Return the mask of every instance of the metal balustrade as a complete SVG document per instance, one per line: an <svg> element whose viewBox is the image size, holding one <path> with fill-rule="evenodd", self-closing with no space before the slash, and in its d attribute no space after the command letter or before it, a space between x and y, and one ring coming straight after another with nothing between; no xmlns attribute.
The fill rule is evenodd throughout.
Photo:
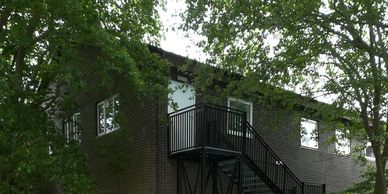
<svg viewBox="0 0 388 194"><path fill-rule="evenodd" d="M178 152L180 151L204 146L229 150L234 151L241 151L243 143L242 135L244 130L245 116L241 111L236 110L215 105L203 104L199 105L194 105L178 111L169 114L169 129L168 131L169 153Z"/></svg>
<svg viewBox="0 0 388 194"><path fill-rule="evenodd" d="M226 107L208 104L200 104L191 106L169 114L168 141L168 149L169 154L186 151L197 148L209 147L214 148L239 152L241 153L241 158L245 167L250 170L245 170L241 173L247 173L252 172L275 193L294 194L310 194L325 193L325 185L301 182L297 177L275 153L246 120L246 116L244 112ZM240 177L241 179L247 174L242 174L232 178L234 179Z"/></svg>

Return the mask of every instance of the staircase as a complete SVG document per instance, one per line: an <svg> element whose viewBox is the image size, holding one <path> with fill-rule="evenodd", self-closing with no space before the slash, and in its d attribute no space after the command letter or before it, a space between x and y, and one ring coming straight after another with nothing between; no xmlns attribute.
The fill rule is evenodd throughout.
<svg viewBox="0 0 388 194"><path fill-rule="evenodd" d="M242 191L245 193L250 194L254 194L258 193L263 194L271 194L273 193L270 188L268 188L264 182L246 165L244 163L242 170ZM222 172L228 177L229 177L237 186L239 182L237 177L235 176L237 172L235 172L236 166L238 166L239 165L237 160L232 159L219 162L218 165Z"/></svg>
<svg viewBox="0 0 388 194"><path fill-rule="evenodd" d="M296 176L275 153L246 120L246 116L244 112L226 107L206 104L202 104L184 109L169 115L169 153L171 157L177 153L190 153L194 150L203 149L214 149L239 153L236 157L220 159L217 163L218 168L234 183L238 186L240 192L248 194L264 194L268 193L285 194L318 194L325 193L325 185L319 184L307 184L299 180Z"/></svg>
<svg viewBox="0 0 388 194"><path fill-rule="evenodd" d="M259 194L264 193L275 193L290 194L305 193L306 189L311 187L300 181L284 163L272 150L258 134L248 122L245 122L244 130L245 144L246 146L241 156L242 162L242 171L241 179L242 191L245 193ZM238 160L234 159L235 160L227 160L219 162L219 165L222 171L235 182L238 184L238 177L232 175L238 175L233 173L233 167L238 166ZM231 149L234 149L231 143L221 134L219 134L225 142L229 145ZM323 189L319 189L312 193L321 193Z"/></svg>

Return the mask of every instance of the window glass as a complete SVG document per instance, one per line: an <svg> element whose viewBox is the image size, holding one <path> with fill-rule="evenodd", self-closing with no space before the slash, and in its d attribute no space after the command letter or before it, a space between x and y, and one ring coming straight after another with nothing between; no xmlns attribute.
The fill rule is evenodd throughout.
<svg viewBox="0 0 388 194"><path fill-rule="evenodd" d="M64 135L67 140L71 139L70 138L69 134L70 136L69 132L70 133L69 129L70 127L70 123L66 121L64 125Z"/></svg>
<svg viewBox="0 0 388 194"><path fill-rule="evenodd" d="M237 99L231 98L229 98L228 103L228 107L234 109L242 111L246 113L246 119L251 125L252 123L252 103L250 102L245 101Z"/></svg>
<svg viewBox="0 0 388 194"><path fill-rule="evenodd" d="M75 140L80 141L80 113L75 113L65 121L64 128L64 136L66 137L67 141L71 140Z"/></svg>
<svg viewBox="0 0 388 194"><path fill-rule="evenodd" d="M337 129L335 133L336 133L336 138L337 140L336 145L336 149L338 153L343 154L350 154L351 149L350 146L350 142L349 140L346 136L346 134L349 134L349 131L347 130L345 135L344 132L338 129Z"/></svg>
<svg viewBox="0 0 388 194"><path fill-rule="evenodd" d="M73 139L80 141L80 126L81 122L80 117L80 113L75 113L72 117L72 119L73 123L72 121L73 126L72 131L73 135Z"/></svg>
<svg viewBox="0 0 388 194"><path fill-rule="evenodd" d="M98 109L97 107L98 111L98 134L102 134L105 133L105 129L104 122L105 124L104 119L105 121L104 114L104 103L100 103L99 105L98 103Z"/></svg>
<svg viewBox="0 0 388 194"><path fill-rule="evenodd" d="M117 97L114 97L114 113L115 117L113 122L114 128L119 128L118 122L117 121L117 117L119 109L119 101Z"/></svg>
<svg viewBox="0 0 388 194"><path fill-rule="evenodd" d="M114 127L113 126L114 115L113 98L108 100L105 103L105 129L107 133L111 132L112 131Z"/></svg>
<svg viewBox="0 0 388 194"><path fill-rule="evenodd" d="M301 146L311 148L318 149L318 143L317 139L318 135L317 121L312 120L304 118L302 118L301 121Z"/></svg>
<svg viewBox="0 0 388 194"><path fill-rule="evenodd" d="M252 102L250 102L238 99L233 98L229 98L228 101L228 106L229 108L238 110L246 113L246 119L251 125L252 123L252 106L253 106ZM243 134L243 126L241 122L241 117L236 117L236 115L234 114L229 114L228 117L228 133L234 135L242 136ZM247 133L247 137L251 137L251 133Z"/></svg>
<svg viewBox="0 0 388 194"><path fill-rule="evenodd" d="M169 103L167 111L170 113L174 112L177 110L185 108L194 105L196 101L195 98L196 94L195 89L195 87L189 84L185 83L177 82L179 81L170 80L169 87L168 85L169 90L173 91L174 92L168 94Z"/></svg>
<svg viewBox="0 0 388 194"><path fill-rule="evenodd" d="M117 119L119 104L118 98L115 96L110 98L109 98L97 104L97 110L98 119L97 124L97 129L98 135L101 135L109 133L119 128L119 126L117 123Z"/></svg>
<svg viewBox="0 0 388 194"><path fill-rule="evenodd" d="M369 141L366 145L365 152L365 157L368 159L373 159L371 160L375 159L375 156L374 155L372 146L370 142Z"/></svg>

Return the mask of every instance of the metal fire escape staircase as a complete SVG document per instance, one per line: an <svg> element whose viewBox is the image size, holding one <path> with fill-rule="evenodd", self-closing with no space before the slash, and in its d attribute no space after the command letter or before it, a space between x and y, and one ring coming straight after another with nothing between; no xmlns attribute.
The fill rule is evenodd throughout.
<svg viewBox="0 0 388 194"><path fill-rule="evenodd" d="M177 193L215 193L264 194L268 193L285 194L316 194L325 193L325 184L315 184L302 182L296 176L275 153L246 120L246 116L244 112L221 106L209 104L200 104L191 106L172 113L168 115L168 152L169 156L177 159ZM193 164L197 164L197 170L190 173L188 171L193 169ZM212 182L211 187L208 182Z"/></svg>

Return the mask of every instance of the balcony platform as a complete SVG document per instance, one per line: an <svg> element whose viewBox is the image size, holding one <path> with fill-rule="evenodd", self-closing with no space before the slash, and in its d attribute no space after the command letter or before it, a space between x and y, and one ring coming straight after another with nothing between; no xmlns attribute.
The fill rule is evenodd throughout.
<svg viewBox="0 0 388 194"><path fill-rule="evenodd" d="M209 159L214 160L222 160L231 159L241 155L241 152L237 151L230 150L212 147L206 146L202 147L195 147L172 152L168 155L173 158L180 158L195 161L199 161L201 158L204 151Z"/></svg>

